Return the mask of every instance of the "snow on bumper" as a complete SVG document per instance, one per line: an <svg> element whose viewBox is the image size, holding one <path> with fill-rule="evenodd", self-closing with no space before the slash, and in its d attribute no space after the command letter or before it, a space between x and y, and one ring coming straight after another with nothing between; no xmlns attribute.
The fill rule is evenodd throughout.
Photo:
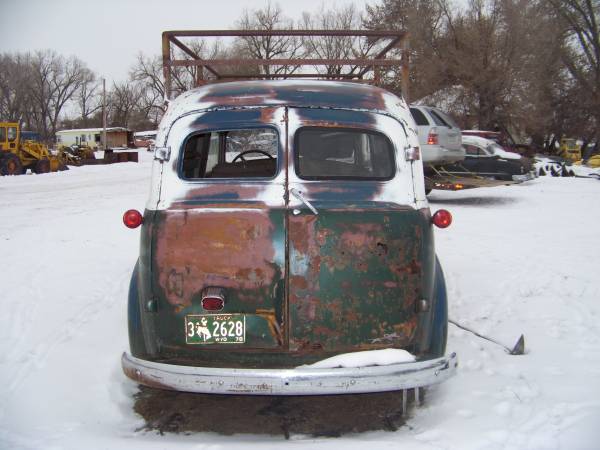
<svg viewBox="0 0 600 450"><path fill-rule="evenodd" d="M152 362L140 359L124 353L122 357L122 366L126 375L135 381L148 386L166 389L199 393L268 395L295 395L346 394L391 391L426 386L442 382L456 374L457 358L455 353L439 358L429 360L380 366L349 368L317 369L300 367L292 369L238 369L183 366Z"/></svg>

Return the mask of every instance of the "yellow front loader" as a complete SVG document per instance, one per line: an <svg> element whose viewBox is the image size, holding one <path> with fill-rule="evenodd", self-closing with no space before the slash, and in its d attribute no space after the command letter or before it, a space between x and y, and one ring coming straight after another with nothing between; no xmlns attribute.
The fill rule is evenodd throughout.
<svg viewBox="0 0 600 450"><path fill-rule="evenodd" d="M51 154L46 145L40 143L32 140L22 140L19 123L13 122L0 122L0 175L17 175L24 174L29 169L38 174L63 170L66 168L65 162L61 158Z"/></svg>

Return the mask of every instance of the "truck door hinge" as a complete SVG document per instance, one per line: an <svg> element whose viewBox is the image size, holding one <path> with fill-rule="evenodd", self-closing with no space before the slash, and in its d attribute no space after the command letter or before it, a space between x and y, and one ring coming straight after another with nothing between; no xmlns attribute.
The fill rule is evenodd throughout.
<svg viewBox="0 0 600 450"><path fill-rule="evenodd" d="M169 147L155 147L154 150L154 159L162 162L166 162L169 161L171 152L171 148Z"/></svg>

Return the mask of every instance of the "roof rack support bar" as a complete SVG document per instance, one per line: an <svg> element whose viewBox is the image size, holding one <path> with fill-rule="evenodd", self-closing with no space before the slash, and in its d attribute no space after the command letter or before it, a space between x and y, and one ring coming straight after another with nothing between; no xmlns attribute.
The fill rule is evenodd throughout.
<svg viewBox="0 0 600 450"><path fill-rule="evenodd" d="M410 104L410 95L409 89L410 81L409 76L410 58L409 42L408 38L405 38L402 43L401 73L401 87L402 95L406 103Z"/></svg>
<svg viewBox="0 0 600 450"><path fill-rule="evenodd" d="M162 37L162 54L163 66L164 88L164 100L166 104L169 101L171 96L171 68L170 45L169 35L167 32L163 32Z"/></svg>
<svg viewBox="0 0 600 450"><path fill-rule="evenodd" d="M196 60L200 60L203 59L199 56L188 47L175 37L170 35L170 41L178 47L185 53ZM202 66L205 68L216 77L220 78L221 75L215 70L207 65Z"/></svg>
<svg viewBox="0 0 600 450"><path fill-rule="evenodd" d="M280 66L289 65L293 66L302 65L335 65L348 66L352 65L361 66L399 66L403 61L399 59L382 59L378 60L366 59L302 59L298 58L286 59L245 59L234 58L230 59L193 60L175 60L168 63L172 66L204 66L208 63L214 66L223 65L259 65Z"/></svg>
<svg viewBox="0 0 600 450"><path fill-rule="evenodd" d="M397 46L399 42L400 42L404 39L406 39L406 37L402 36L404 37L398 37L394 39L375 56L374 59L380 59L384 58L387 53L388 52L393 48ZM373 68L373 66L366 66L368 67L364 67L358 75L359 78L362 78L369 70Z"/></svg>

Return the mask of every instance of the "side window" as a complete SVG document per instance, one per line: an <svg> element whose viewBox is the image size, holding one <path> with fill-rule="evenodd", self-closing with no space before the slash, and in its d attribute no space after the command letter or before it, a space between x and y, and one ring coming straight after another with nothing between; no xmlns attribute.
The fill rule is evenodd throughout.
<svg viewBox="0 0 600 450"><path fill-rule="evenodd" d="M17 137L17 128L15 127L8 127L8 131L7 135L8 137L8 141L11 142L15 141Z"/></svg>
<svg viewBox="0 0 600 450"><path fill-rule="evenodd" d="M467 155L473 156L477 156L479 153L479 148L475 146L468 144L463 144L464 147Z"/></svg>
<svg viewBox="0 0 600 450"><path fill-rule="evenodd" d="M310 127L301 129L296 133L295 144L295 169L298 176L305 179L360 179L383 180L391 178L394 174L395 168L393 153L393 146L387 137L380 133L351 129L317 128Z"/></svg>
<svg viewBox="0 0 600 450"><path fill-rule="evenodd" d="M4 127L0 127L0 141L5 141L6 139L6 128Z"/></svg>
<svg viewBox="0 0 600 450"><path fill-rule="evenodd" d="M267 178L275 176L277 168L278 146L278 136L275 130L268 128L217 131L193 135L188 139L183 150L183 160L181 174L184 179L225 178Z"/></svg>
<svg viewBox="0 0 600 450"><path fill-rule="evenodd" d="M430 125L426 117L419 109L415 108L410 108L410 111L413 118L418 126L428 126Z"/></svg>

